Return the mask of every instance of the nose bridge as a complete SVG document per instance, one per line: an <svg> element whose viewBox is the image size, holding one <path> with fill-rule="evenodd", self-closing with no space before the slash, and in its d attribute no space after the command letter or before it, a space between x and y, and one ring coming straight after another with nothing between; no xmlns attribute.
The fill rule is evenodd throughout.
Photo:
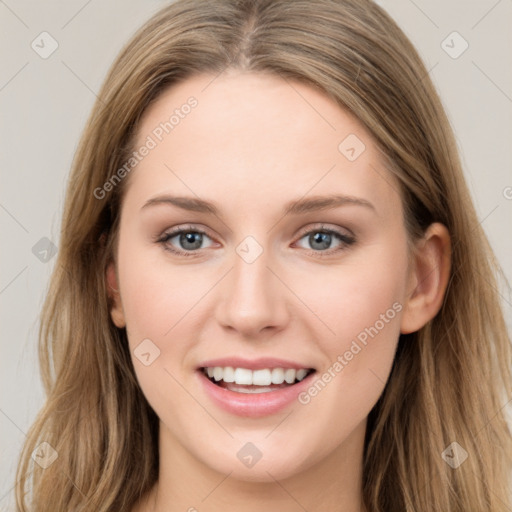
<svg viewBox="0 0 512 512"><path fill-rule="evenodd" d="M231 327L245 335L254 335L269 327L281 328L287 320L286 298L275 277L268 267L273 266L271 251L264 247L253 236L247 236L236 248L233 257L233 267L224 284L225 288L218 310L218 319L221 324Z"/></svg>

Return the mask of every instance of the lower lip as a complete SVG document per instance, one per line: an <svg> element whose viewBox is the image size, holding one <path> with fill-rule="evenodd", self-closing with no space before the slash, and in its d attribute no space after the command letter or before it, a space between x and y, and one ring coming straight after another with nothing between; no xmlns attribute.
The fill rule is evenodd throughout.
<svg viewBox="0 0 512 512"><path fill-rule="evenodd" d="M204 374L201 369L197 372L206 393L215 404L222 409L232 414L244 417L261 417L273 414L283 410L297 400L298 395L310 385L310 381L316 372L313 372L301 381L293 385L270 392L256 393L238 393L221 387L215 384Z"/></svg>

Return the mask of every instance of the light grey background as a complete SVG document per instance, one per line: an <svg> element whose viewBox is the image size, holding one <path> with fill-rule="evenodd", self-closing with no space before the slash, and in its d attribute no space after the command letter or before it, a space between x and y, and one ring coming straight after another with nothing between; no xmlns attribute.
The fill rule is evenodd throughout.
<svg viewBox="0 0 512 512"><path fill-rule="evenodd" d="M138 26L167 2L162 0L80 0L56 1L0 0L2 64L0 71L1 141L0 169L1 177L0 201L1 253L0 290L1 324L0 391L0 510L14 510L13 488L16 461L27 431L43 403L36 349L39 312L55 258L43 263L31 250L44 236L57 245L66 176L83 127L107 70L119 50ZM468 182L481 221L508 279L512 282L512 245L510 227L512 223L512 30L512 0L381 0L380 4L393 16L419 50L439 91L456 133ZM43 30L59 43L57 50L45 60L30 47L33 41L48 50L50 39L41 40ZM510 294L503 288L501 293L509 328L512 324ZM470 46L457 58L451 58L464 47L464 39ZM456 30L462 37L450 35Z"/></svg>

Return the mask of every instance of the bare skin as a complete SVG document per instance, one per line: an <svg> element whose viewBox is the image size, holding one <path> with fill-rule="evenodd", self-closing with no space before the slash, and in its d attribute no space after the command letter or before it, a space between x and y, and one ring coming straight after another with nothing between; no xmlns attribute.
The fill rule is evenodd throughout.
<svg viewBox="0 0 512 512"><path fill-rule="evenodd" d="M382 166L381 156L370 135L359 122L314 88L265 75L228 72L216 77L200 75L168 89L147 111L139 126L136 147L143 145L162 121L194 95L198 105L152 148L131 173L123 202L117 256L106 275L115 302L110 314L117 327L126 327L135 370L143 392L160 419L160 470L158 484L132 509L136 512L214 511L331 511L361 512L363 447L367 416L379 398L388 379L400 333L414 332L435 316L441 306L449 272L450 237L443 225L433 223L411 253L408 246L398 183ZM203 361L229 356L251 359L273 357L296 361L315 369L318 378L327 373L332 376L321 392L309 393L278 412L251 419L220 409L204 391L197 368ZM289 202L344 195L345 199L335 206L284 213ZM161 198L168 195L200 199L216 204L217 213L186 210ZM161 351L150 365L143 365L133 352L145 338ZM250 441L263 456L252 468L242 463L236 454ZM249 264L237 248L251 236L248 251L259 255ZM200 247L192 250L172 229L182 228ZM353 343L373 326L372 334L356 353ZM356 136L347 147L339 144L351 133ZM354 146L358 138L365 146Z"/></svg>

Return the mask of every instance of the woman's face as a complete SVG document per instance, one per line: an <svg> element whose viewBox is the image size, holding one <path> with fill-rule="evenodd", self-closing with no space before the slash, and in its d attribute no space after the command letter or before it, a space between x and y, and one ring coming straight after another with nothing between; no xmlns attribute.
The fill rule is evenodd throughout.
<svg viewBox="0 0 512 512"><path fill-rule="evenodd" d="M197 76L169 89L146 111L138 130L135 160L126 167L129 181L122 207L115 276L109 269L109 282L119 287L120 301L111 311L115 324L126 327L133 363L142 390L161 421L161 441L213 470L247 480L278 480L307 469L328 457L348 457L361 447L368 414L381 395L391 368L404 315L409 285L409 262L402 207L395 179L385 170L373 140L361 124L324 95L307 86L266 75L229 72L217 76Z"/></svg>

